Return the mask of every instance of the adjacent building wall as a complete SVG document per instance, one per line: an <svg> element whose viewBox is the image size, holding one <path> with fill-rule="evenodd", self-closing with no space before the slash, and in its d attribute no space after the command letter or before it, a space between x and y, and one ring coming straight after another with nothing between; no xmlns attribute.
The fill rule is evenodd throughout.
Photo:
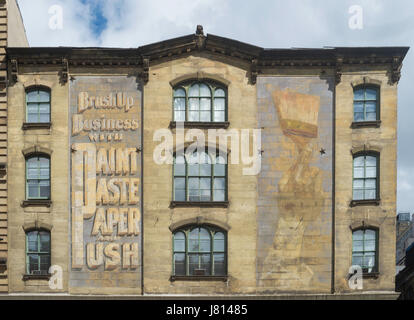
<svg viewBox="0 0 414 320"><path fill-rule="evenodd" d="M7 0L7 6L8 14L9 18L7 22L7 27L9 31L8 38L8 47L28 47L29 45L26 35L26 33L21 14L17 1L18 0Z"/></svg>

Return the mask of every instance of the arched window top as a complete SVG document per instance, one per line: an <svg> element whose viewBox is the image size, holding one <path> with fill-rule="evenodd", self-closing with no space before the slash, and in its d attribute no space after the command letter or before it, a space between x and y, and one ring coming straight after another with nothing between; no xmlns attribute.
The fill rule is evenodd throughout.
<svg viewBox="0 0 414 320"><path fill-rule="evenodd" d="M177 87L174 91L174 97L180 97L185 98L186 96L186 92L184 88L180 87L178 89Z"/></svg>
<svg viewBox="0 0 414 320"><path fill-rule="evenodd" d="M28 103L49 103L50 101L50 91L48 88L44 87L31 87L26 90L26 99Z"/></svg>
<svg viewBox="0 0 414 320"><path fill-rule="evenodd" d="M203 122L223 122L227 120L227 111L226 86L214 81L187 80L174 87L173 107L174 109L174 121Z"/></svg>

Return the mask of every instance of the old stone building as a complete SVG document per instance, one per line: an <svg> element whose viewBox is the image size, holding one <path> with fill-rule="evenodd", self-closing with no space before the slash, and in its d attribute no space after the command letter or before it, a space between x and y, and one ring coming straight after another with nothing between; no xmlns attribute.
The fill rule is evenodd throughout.
<svg viewBox="0 0 414 320"><path fill-rule="evenodd" d="M0 3L0 293L8 293L8 206L8 201L7 160L8 149L7 120L7 94L8 74L7 69L8 64L7 60L6 51L7 46L12 47L27 47L28 45L24 27L19 8L15 0L2 0Z"/></svg>
<svg viewBox="0 0 414 320"><path fill-rule="evenodd" d="M397 126L397 87L407 47L296 49L265 49L203 32L200 25L194 34L133 49L83 48L8 48L7 156L8 196L8 288L10 293L161 295L171 294L304 296L395 298L395 241ZM349 286L353 271L361 272L363 288Z"/></svg>

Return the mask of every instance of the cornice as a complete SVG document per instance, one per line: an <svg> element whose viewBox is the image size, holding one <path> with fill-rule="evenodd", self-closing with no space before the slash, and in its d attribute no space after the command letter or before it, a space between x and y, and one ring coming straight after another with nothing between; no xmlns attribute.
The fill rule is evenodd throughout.
<svg viewBox="0 0 414 320"><path fill-rule="evenodd" d="M204 35L202 26L197 26L197 33L136 48L123 49L119 48L79 48L69 47L47 48L7 48L8 58L16 68L12 70L14 77L18 66L33 65L58 66L61 70L61 79L64 84L67 80L67 75L71 67L114 67L137 68L137 74L144 82L148 81L149 66L165 59L177 59L189 54L206 53L233 60L246 68L250 83L255 84L257 76L267 69L278 68L316 68L333 69L335 73L336 83L340 83L343 69L347 67L366 65L375 66L380 65L389 67L389 78L391 84L399 82L402 63L409 49L408 47L329 47L316 49L308 48L276 49L266 49L230 39L210 34Z"/></svg>

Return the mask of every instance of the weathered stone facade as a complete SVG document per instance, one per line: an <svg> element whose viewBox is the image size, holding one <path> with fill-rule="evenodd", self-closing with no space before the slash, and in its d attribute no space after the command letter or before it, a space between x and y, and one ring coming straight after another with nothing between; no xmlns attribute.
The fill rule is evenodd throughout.
<svg viewBox="0 0 414 320"><path fill-rule="evenodd" d="M22 47L27 47L28 43L19 9L16 0L2 0L0 3L0 293L6 293L9 291L8 284L8 245L9 241L8 234L8 174L7 170L8 152L8 135L7 131L8 115L7 86L9 80L13 81L17 71L14 61L10 61L10 72L8 76L8 63L6 53L7 46Z"/></svg>
<svg viewBox="0 0 414 320"><path fill-rule="evenodd" d="M378 297L393 297L395 268L396 159L397 85L401 64L408 48L345 48L297 50L268 50L211 35L204 36L200 28L195 34L135 49L8 48L9 59L16 61L18 68L17 79L9 86L8 119L9 151L8 174L14 178L9 183L9 293L126 294L138 295L191 294L212 295L279 294L356 294L376 291ZM227 120L221 123L184 123L207 134L211 127L239 133L244 129L261 131L261 145L249 144L249 155L261 157L261 170L256 174L244 175L245 163L232 163L229 158L239 150L229 141L216 147L228 151L227 199L219 203L177 203L173 201L173 167L171 163L156 164L153 153L161 142L154 138L159 129L172 130L173 145L168 152L173 153L189 145L192 139L181 145L177 141L181 133L173 119L173 88L187 81L215 81L227 89ZM186 225L200 226L213 225L226 232L226 277L172 278L173 232ZM364 225L379 228L379 270L374 279L364 279L364 289L360 291L349 290L348 279L352 256L352 231ZM48 278L25 277L25 231L36 227L51 231L51 265L62 266L63 286L58 290L49 287ZM380 199L372 203L352 203L352 154L362 150L379 151L381 160ZM25 203L25 155L38 151L51 156L51 203ZM353 128L353 88L362 83L372 83L380 86L381 120L370 127ZM47 128L25 126L25 90L34 86L48 87L51 93L51 125ZM108 195L99 187L102 176L119 178L128 177L128 173L110 166L111 150L127 149L124 159L139 182L139 191L131 181L128 196L112 199L118 192ZM127 135L124 127L117 131L125 136L109 140L101 125L95 130L74 134L75 117L82 113L84 119L93 121L105 116L116 120L137 119L138 127ZM98 110L97 101L108 109L111 104L98 97L106 97L115 103L116 93L134 96L130 114L121 110ZM121 224L121 206L129 225L128 210L134 208L139 212L139 227L136 233ZM95 98L91 110L79 112L82 91ZM106 151L99 155L79 154L87 144ZM105 205L117 207L112 216L99 215L97 209ZM83 189L94 188L98 183L98 191L89 199L81 198L89 194ZM139 257L132 253L123 259L133 243L139 248ZM131 246L123 252L124 235Z"/></svg>

